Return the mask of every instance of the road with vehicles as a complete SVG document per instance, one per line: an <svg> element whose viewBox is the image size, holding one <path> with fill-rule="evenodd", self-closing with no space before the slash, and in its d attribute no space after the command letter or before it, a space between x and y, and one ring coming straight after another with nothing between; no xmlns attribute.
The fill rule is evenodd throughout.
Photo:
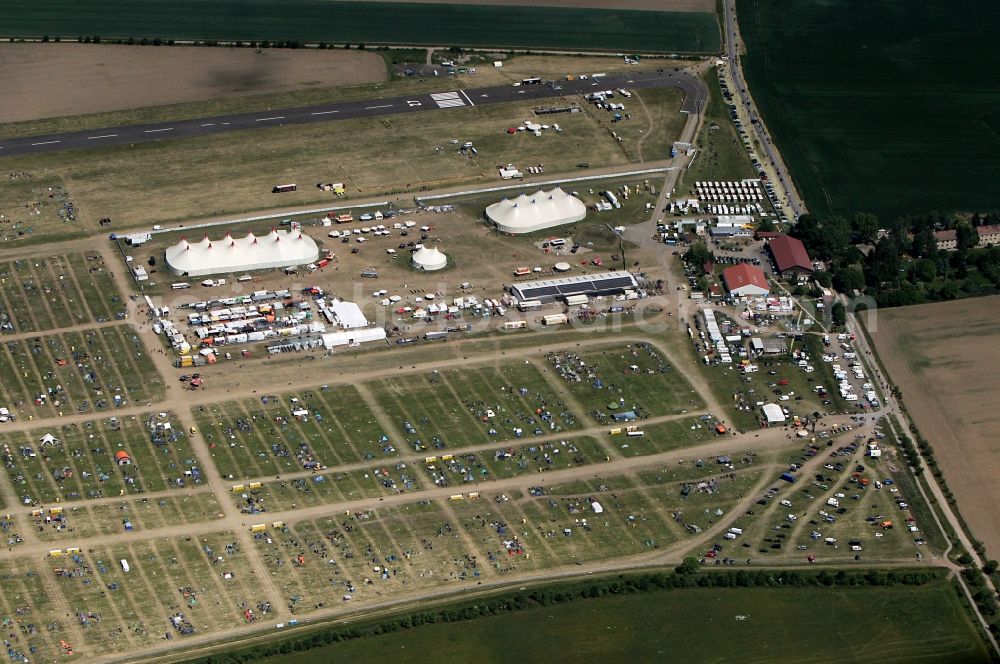
<svg viewBox="0 0 1000 664"><path fill-rule="evenodd" d="M72 149L88 149L170 139L198 137L243 130L419 112L448 110L458 108L527 100L553 100L597 90L628 88L635 89L677 87L685 96L681 112L695 114L700 111L708 94L707 88L700 79L684 71L660 69L649 71L637 71L633 74L579 78L568 81L558 81L445 91L386 98L359 100L296 108L278 109L139 125L114 126L57 134L0 139L0 157L48 153Z"/></svg>
<svg viewBox="0 0 1000 664"><path fill-rule="evenodd" d="M797 191L789 171L771 138L756 107L742 72L739 56L741 41L736 17L735 0L726 0L723 4L726 51L726 57L729 64L727 75L731 78L732 88L738 99L737 110L745 127L752 133L762 152L761 159L769 178L775 187L786 213L790 213L792 222L808 211L803 200Z"/></svg>

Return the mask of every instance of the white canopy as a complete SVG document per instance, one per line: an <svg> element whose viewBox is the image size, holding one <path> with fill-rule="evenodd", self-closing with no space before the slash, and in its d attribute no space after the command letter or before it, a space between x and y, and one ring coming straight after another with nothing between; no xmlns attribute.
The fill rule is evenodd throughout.
<svg viewBox="0 0 1000 664"><path fill-rule="evenodd" d="M442 269L447 265L447 256L436 247L430 248L422 247L413 253L411 258L413 266L418 269L430 271Z"/></svg>
<svg viewBox="0 0 1000 664"><path fill-rule="evenodd" d="M387 336L385 329L380 327L374 327L372 328L340 331L332 333L323 334L322 339L325 349L330 350L338 346L350 345L370 342L375 341L385 340Z"/></svg>
<svg viewBox="0 0 1000 664"><path fill-rule="evenodd" d="M778 424L786 422L786 417L779 405L772 403L763 405L762 410L769 425L770 424Z"/></svg>
<svg viewBox="0 0 1000 664"><path fill-rule="evenodd" d="M586 207L580 200L557 187L549 192L540 190L532 194L523 194L514 199L505 199L486 208L486 214L489 220L496 224L499 231L510 233L528 233L552 227L576 222L586 218Z"/></svg>
<svg viewBox="0 0 1000 664"><path fill-rule="evenodd" d="M233 238L228 232L222 240L212 241L206 235L200 242L193 244L184 239L166 250L166 262L171 271L176 274L194 277L213 274L239 272L302 265L316 261L319 256L319 250L314 240L300 230L280 231L272 229L267 235L258 237L251 233L242 238Z"/></svg>

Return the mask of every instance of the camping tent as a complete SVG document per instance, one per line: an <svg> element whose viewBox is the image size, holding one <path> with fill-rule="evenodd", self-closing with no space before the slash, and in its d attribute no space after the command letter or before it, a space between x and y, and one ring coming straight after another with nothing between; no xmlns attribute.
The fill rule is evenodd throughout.
<svg viewBox="0 0 1000 664"><path fill-rule="evenodd" d="M432 271L444 268L447 264L447 256L436 247L431 248L423 247L412 254L411 260L414 267L421 270Z"/></svg>
<svg viewBox="0 0 1000 664"><path fill-rule="evenodd" d="M522 194L514 199L505 199L486 208L486 216L502 232L518 234L528 233L548 228L580 221L586 216L586 207L580 200L557 187L547 192L540 190L532 194Z"/></svg>

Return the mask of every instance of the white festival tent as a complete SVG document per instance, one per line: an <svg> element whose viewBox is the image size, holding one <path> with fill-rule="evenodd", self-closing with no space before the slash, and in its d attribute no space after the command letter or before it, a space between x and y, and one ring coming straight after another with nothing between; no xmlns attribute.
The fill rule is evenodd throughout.
<svg viewBox="0 0 1000 664"><path fill-rule="evenodd" d="M314 240L300 230L280 231L272 229L268 234L259 237L249 232L245 237L235 238L228 233L223 239L212 241L206 235L200 242L190 243L185 239L166 249L166 261L169 268L174 274L193 277L214 274L240 272L303 265L317 261L320 252Z"/></svg>
<svg viewBox="0 0 1000 664"><path fill-rule="evenodd" d="M580 221L586 217L586 206L577 198L557 187L547 192L540 190L531 194L523 194L513 199L505 199L486 208L486 216L502 232L517 234L528 233L553 227Z"/></svg>

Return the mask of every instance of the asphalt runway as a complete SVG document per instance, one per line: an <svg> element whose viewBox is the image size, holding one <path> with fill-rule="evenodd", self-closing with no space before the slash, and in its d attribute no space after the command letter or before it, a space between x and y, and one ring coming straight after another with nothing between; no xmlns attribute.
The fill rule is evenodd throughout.
<svg viewBox="0 0 1000 664"><path fill-rule="evenodd" d="M681 112L698 113L709 93L701 80L687 73L669 70L636 71L633 75L607 76L583 80L557 81L553 84L511 85L466 90L457 87L450 91L389 98L381 98L296 108L271 110L143 125L116 126L83 131L0 140L0 157L41 154L65 150L96 148L169 139L188 138L258 128L334 121L344 119L432 111L524 100L550 100L598 90L678 87L685 95Z"/></svg>

